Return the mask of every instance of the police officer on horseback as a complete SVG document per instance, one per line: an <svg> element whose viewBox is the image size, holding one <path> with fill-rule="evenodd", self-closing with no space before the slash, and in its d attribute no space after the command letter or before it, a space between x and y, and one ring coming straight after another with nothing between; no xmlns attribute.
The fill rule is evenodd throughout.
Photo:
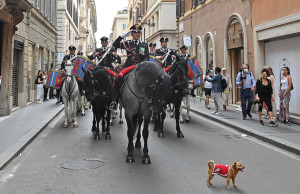
<svg viewBox="0 0 300 194"><path fill-rule="evenodd" d="M187 48L184 44L181 48L180 46L180 52L179 57L184 59L187 60L191 57L190 56L187 52Z"/></svg>
<svg viewBox="0 0 300 194"><path fill-rule="evenodd" d="M90 60L94 60L96 58L98 59L99 63L98 65L112 69L114 69L113 63L121 63L121 59L119 55L116 54L116 49L113 47L108 47L108 38L105 36L104 36L100 39L101 41L102 48L97 48L93 55L92 55L88 57Z"/></svg>
<svg viewBox="0 0 300 194"><path fill-rule="evenodd" d="M69 54L64 56L63 60L61 64L61 70L65 70L65 65L67 61L76 56L75 51L76 53L76 47L72 45L68 48L69 50Z"/></svg>
<svg viewBox="0 0 300 194"><path fill-rule="evenodd" d="M151 42L149 45L150 51L149 55L154 56L155 56L156 52L156 43L155 42Z"/></svg>
<svg viewBox="0 0 300 194"><path fill-rule="evenodd" d="M61 64L61 68L59 68L63 71L65 71L65 65L67 61L76 56L75 51L76 53L76 47L72 45L68 47L69 51L69 54L65 55ZM60 95L61 88L63 84L64 78L63 78L60 89L55 90L57 91L57 100L56 104L60 104L58 103L62 102L62 97Z"/></svg>
<svg viewBox="0 0 300 194"><path fill-rule="evenodd" d="M163 61L162 62L162 67L166 68L167 67L171 65L176 59L176 52L173 50L168 48L168 43L169 39L166 37L162 37L160 40L161 44L161 48L160 49L156 49L156 57Z"/></svg>
<svg viewBox="0 0 300 194"><path fill-rule="evenodd" d="M135 65L144 61L148 61L149 59L149 53L148 44L140 40L141 32L142 28L140 25L136 24L131 27L129 31L124 34L120 36L114 41L113 46L116 48L125 49L127 54L127 58L123 66L123 70L125 67L126 69L122 71L127 73L134 68ZM120 87L120 82L122 82L118 79L122 78L123 74L121 74L121 77L117 76L115 80L115 88L114 101L111 103L110 108L112 110L116 110L117 106L117 101L119 93ZM129 36L130 35L132 36L132 40L122 40L125 38Z"/></svg>

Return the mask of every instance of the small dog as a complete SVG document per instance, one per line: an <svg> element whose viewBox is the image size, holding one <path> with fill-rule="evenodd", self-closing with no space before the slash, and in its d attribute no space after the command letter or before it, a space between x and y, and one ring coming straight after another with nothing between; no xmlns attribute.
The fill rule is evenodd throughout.
<svg viewBox="0 0 300 194"><path fill-rule="evenodd" d="M224 177L225 178L227 178L227 189L230 190L230 185L229 187L230 179L232 179L234 187L238 187L237 186L235 183L235 178L240 170L242 173L244 168L245 170L245 168L241 162L235 162L229 166L227 165L215 164L214 161L210 160L208 163L208 172L209 176L207 180L207 186L209 187L212 185L211 180L214 176L214 174L218 174Z"/></svg>

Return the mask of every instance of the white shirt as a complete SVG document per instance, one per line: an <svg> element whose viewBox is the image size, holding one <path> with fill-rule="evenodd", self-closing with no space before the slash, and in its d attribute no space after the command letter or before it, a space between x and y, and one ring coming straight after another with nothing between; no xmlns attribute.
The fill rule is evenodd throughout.
<svg viewBox="0 0 300 194"><path fill-rule="evenodd" d="M207 79L204 84L204 88L211 89L212 87L212 82L208 82ZM206 76L207 75L204 75L204 80Z"/></svg>

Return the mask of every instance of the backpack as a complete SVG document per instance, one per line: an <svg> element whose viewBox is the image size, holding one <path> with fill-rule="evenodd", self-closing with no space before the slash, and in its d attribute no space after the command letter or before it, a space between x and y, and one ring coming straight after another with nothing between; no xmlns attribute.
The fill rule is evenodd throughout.
<svg viewBox="0 0 300 194"><path fill-rule="evenodd" d="M222 78L222 84L221 82L222 90L223 91L227 88L227 84L226 79Z"/></svg>

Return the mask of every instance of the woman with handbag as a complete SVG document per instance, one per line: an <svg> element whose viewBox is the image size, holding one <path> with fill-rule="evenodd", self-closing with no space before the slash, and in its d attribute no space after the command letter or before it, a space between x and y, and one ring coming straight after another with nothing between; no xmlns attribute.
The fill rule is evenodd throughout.
<svg viewBox="0 0 300 194"><path fill-rule="evenodd" d="M291 96L291 90L293 89L292 78L290 74L290 70L289 67L283 67L283 71L282 76L280 83L278 94L278 95L280 98L280 104L279 119L283 121L283 123L287 124L287 125L291 126L291 122L289 120L289 115L290 117L289 110L289 104Z"/></svg>

